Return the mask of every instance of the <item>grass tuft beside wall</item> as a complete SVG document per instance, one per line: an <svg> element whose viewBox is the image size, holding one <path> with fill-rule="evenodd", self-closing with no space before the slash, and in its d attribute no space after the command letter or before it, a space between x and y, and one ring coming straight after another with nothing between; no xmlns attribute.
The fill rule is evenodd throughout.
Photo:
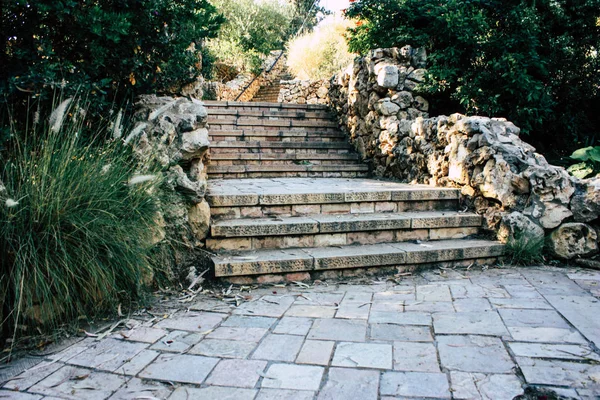
<svg viewBox="0 0 600 400"><path fill-rule="evenodd" d="M0 289L2 337L14 337L33 330L45 330L83 315L114 311L118 302L126 299L135 300L143 293L142 282L151 275L150 251L158 207L156 195L160 181L158 176L138 172L131 149L117 140L107 143L102 141L103 128L97 128L92 139L82 133L85 111L76 104L63 103L55 111L46 124L39 124L23 132L13 132L13 139L0 159L0 181L5 188L0 187ZM111 132L120 133L118 126Z"/></svg>

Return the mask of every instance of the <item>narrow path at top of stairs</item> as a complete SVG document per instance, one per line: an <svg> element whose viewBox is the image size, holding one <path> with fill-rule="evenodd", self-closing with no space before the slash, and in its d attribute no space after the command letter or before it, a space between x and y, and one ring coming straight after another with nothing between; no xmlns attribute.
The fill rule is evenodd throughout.
<svg viewBox="0 0 600 400"><path fill-rule="evenodd" d="M496 242L477 239L482 223L481 215L459 212L459 190L367 179L368 166L363 164L325 106L270 103L205 102L209 112L209 133L212 145L207 198L211 207L212 225L206 248L217 255L212 258L215 277L252 277L269 274L292 274L290 279L301 277L326 278L346 275L359 268L374 272L398 273L426 266L483 263L492 263L503 254L504 246Z"/></svg>

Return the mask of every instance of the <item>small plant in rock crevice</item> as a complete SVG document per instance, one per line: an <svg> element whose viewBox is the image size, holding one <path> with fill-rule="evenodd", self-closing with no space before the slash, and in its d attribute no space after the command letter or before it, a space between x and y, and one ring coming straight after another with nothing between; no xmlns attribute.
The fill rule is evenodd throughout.
<svg viewBox="0 0 600 400"><path fill-rule="evenodd" d="M57 107L47 124L40 123L22 132L13 131L7 150L0 154L0 286L2 338L16 337L34 330L40 332L85 315L114 311L119 301L139 299L142 295L144 283L152 276L150 254L158 209L157 194L161 180L153 171L140 172L131 149L119 140L105 143L98 138L105 137L107 127L96 128L94 138L83 134L85 107L74 101L67 100ZM117 121L111 132L118 136L122 129Z"/></svg>
<svg viewBox="0 0 600 400"><path fill-rule="evenodd" d="M543 254L543 252L545 245L545 239L528 237L525 233L519 232L515 232L508 240L506 244L505 259L505 263L511 265L516 265L527 266L539 264L545 261Z"/></svg>

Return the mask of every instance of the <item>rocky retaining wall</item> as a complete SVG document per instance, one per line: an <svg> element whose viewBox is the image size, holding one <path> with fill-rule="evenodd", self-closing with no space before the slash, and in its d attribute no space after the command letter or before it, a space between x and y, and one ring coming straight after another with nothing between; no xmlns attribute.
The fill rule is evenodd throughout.
<svg viewBox="0 0 600 400"><path fill-rule="evenodd" d="M164 251L160 253L166 256L165 265L173 274L172 278L179 280L200 271L193 270L205 255L202 249L209 230L210 216L210 207L204 198L207 184L207 176L204 162L209 146L209 138L207 128L207 111L200 101L184 98L158 97L153 95L141 96L137 103L134 119L136 123L131 135L125 140L132 144L142 165L157 161L163 169L165 181L165 190L161 206L162 214L157 216L164 229L155 238L156 245Z"/></svg>
<svg viewBox="0 0 600 400"><path fill-rule="evenodd" d="M329 104L329 91L331 84L329 80L319 80L315 81L307 80L289 80L280 82L281 87L278 98L278 102L300 104Z"/></svg>
<svg viewBox="0 0 600 400"><path fill-rule="evenodd" d="M329 94L331 105L337 112L340 124L364 159L370 162L375 176L397 179L402 181L460 188L470 206L485 217L488 228L497 232L499 239L505 241L516 235L528 238L549 238L549 248L553 255L565 259L590 256L598 252L598 218L600 214L600 178L584 180L575 179L563 168L550 165L543 156L519 137L520 129L505 119L459 115L428 117L429 104L418 92L418 84L424 80L426 57L425 51L407 46L401 49L376 49L365 57L356 59L348 69L333 78Z"/></svg>

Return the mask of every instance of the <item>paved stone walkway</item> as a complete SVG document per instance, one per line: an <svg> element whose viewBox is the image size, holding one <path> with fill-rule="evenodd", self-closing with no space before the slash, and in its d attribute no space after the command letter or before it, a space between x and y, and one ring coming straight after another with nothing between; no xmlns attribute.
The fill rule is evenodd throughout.
<svg viewBox="0 0 600 400"><path fill-rule="evenodd" d="M267 400L342 399L381 400L417 398L509 400L522 393L526 385L545 385L570 398L600 399L600 272L552 268L512 268L479 270L435 270L416 275L359 284L330 284L271 286L239 293L239 308L217 299L196 297L192 303L180 303L184 309L170 308L163 314L144 320L141 315L128 322L131 328L101 339L87 338L57 353L46 356L44 361L4 384L0 392L0 398L29 399L204 399Z"/></svg>

